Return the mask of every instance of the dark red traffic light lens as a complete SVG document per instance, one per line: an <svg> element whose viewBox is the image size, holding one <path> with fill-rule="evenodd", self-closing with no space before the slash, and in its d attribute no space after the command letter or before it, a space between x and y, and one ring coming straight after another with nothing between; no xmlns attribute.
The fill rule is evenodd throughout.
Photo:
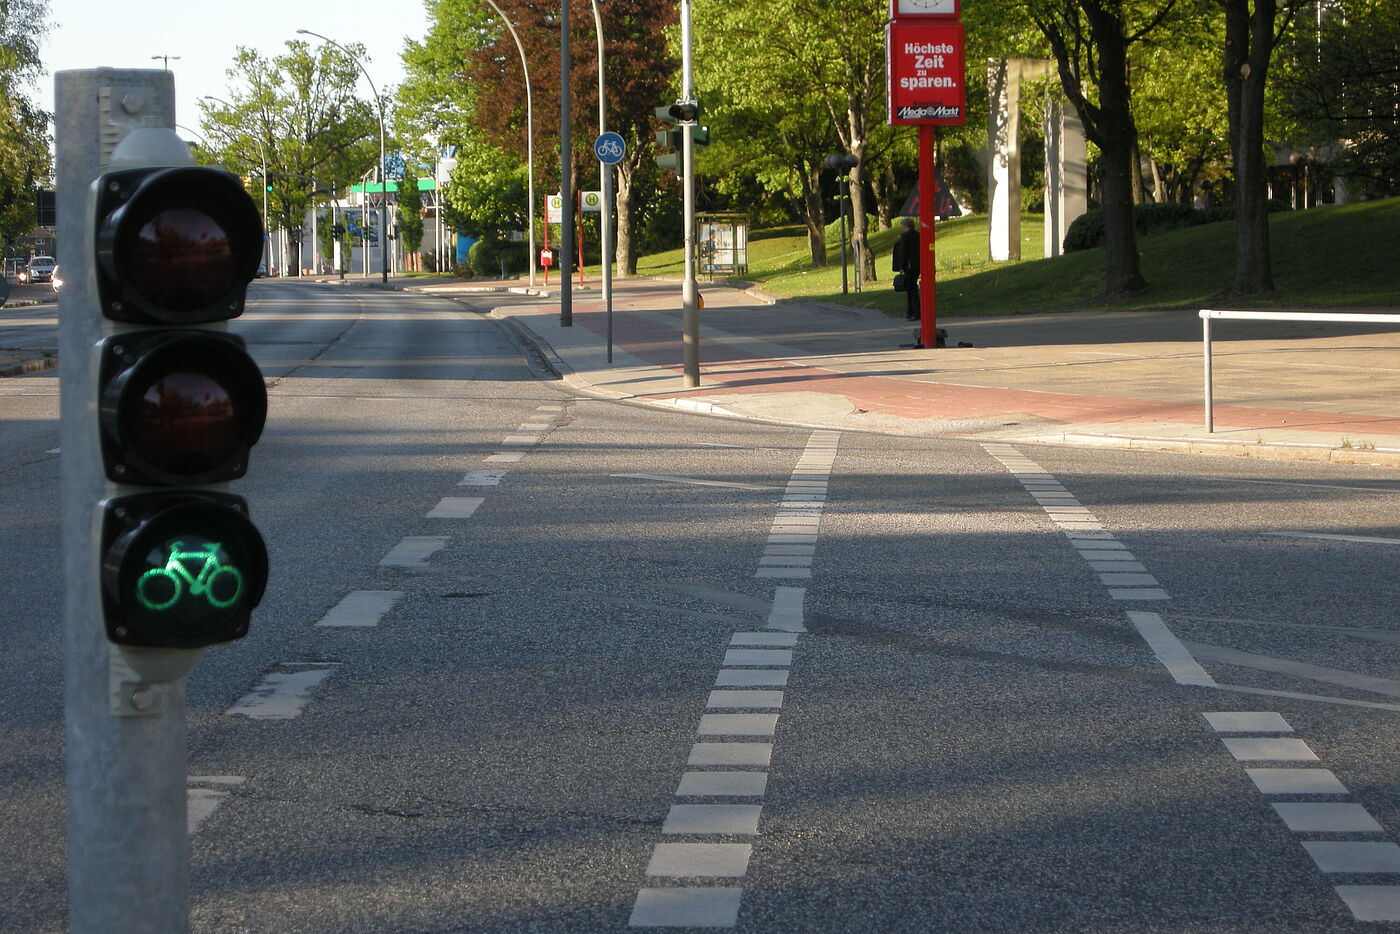
<svg viewBox="0 0 1400 934"><path fill-rule="evenodd" d="M154 212L122 245L123 255L121 262L132 288L142 296L162 307L180 311L190 311L206 307L233 288L237 280L234 249L226 225L202 210L186 207L167 207Z"/></svg>
<svg viewBox="0 0 1400 934"><path fill-rule="evenodd" d="M216 332L185 332L155 331L110 342L105 368L115 373L106 386L102 400L104 444L109 477L120 482L155 484L205 483L236 478L244 474L248 450L258 439L266 418L266 391L260 372L236 338Z"/></svg>
<svg viewBox="0 0 1400 934"><path fill-rule="evenodd" d="M187 324L229 319L242 313L245 287L254 279L263 247L262 221L255 205L238 180L226 171L204 167L184 167L155 170L132 170L110 173L101 180L97 242L100 294L104 315L115 320L154 323Z"/></svg>

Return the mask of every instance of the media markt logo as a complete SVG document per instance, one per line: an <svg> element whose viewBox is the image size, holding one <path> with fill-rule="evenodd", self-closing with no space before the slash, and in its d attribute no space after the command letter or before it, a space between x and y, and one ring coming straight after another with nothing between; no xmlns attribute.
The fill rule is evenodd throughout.
<svg viewBox="0 0 1400 934"><path fill-rule="evenodd" d="M903 106L898 109L897 114L898 119L959 119L962 115L962 107L958 105L943 105L925 105Z"/></svg>

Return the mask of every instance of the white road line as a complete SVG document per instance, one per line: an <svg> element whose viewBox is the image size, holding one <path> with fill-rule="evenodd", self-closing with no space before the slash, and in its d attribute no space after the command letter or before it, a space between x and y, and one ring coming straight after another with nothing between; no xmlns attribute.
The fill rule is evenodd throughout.
<svg viewBox="0 0 1400 934"><path fill-rule="evenodd" d="M521 461L525 456L523 452L498 452L487 456L483 460L490 463L515 463Z"/></svg>
<svg viewBox="0 0 1400 934"><path fill-rule="evenodd" d="M685 773L675 795L683 797L761 797L765 794L768 776L767 772L749 771L701 771Z"/></svg>
<svg viewBox="0 0 1400 934"><path fill-rule="evenodd" d="M1400 545L1400 539L1363 536L1354 536L1334 534L1291 532L1264 532L1268 536L1340 541L1365 544Z"/></svg>
<svg viewBox="0 0 1400 934"><path fill-rule="evenodd" d="M401 591L355 591L347 594L314 625L320 627L349 628L377 626L382 619L405 594Z"/></svg>
<svg viewBox="0 0 1400 934"><path fill-rule="evenodd" d="M445 536L407 536L380 560L379 566L388 567L424 567L432 555L446 546L449 539Z"/></svg>
<svg viewBox="0 0 1400 934"><path fill-rule="evenodd" d="M494 486L499 485L502 479L507 475L508 471L504 470L476 470L468 473L457 485L462 486Z"/></svg>
<svg viewBox="0 0 1400 934"><path fill-rule="evenodd" d="M1383 833L1384 829L1362 805L1349 802L1278 802L1271 805L1290 831L1309 833Z"/></svg>
<svg viewBox="0 0 1400 934"><path fill-rule="evenodd" d="M1344 670L1246 652L1216 645L1190 642L1186 644L1188 650L1195 656L1230 665L1277 673L1319 682L1352 688L1386 696L1400 698L1400 680L1364 675Z"/></svg>
<svg viewBox="0 0 1400 934"><path fill-rule="evenodd" d="M759 491L776 489L772 486L735 482L714 481L675 476L628 474L612 474L612 478L647 480L647 481L677 483L702 486Z"/></svg>
<svg viewBox="0 0 1400 934"><path fill-rule="evenodd" d="M1313 794L1318 795L1346 795L1350 792L1329 769L1313 768L1246 768L1246 773L1261 793L1273 795Z"/></svg>
<svg viewBox="0 0 1400 934"><path fill-rule="evenodd" d="M1272 712L1207 712L1202 715L1217 733L1239 732L1244 733L1294 733L1293 727L1279 714Z"/></svg>
<svg viewBox="0 0 1400 934"><path fill-rule="evenodd" d="M1199 664L1157 613L1138 611L1128 611L1127 616L1152 651L1176 681L1182 685L1213 686L1216 682Z"/></svg>
<svg viewBox="0 0 1400 934"><path fill-rule="evenodd" d="M1400 845L1391 842L1311 841L1304 841L1302 845L1323 873L1370 874L1400 874Z"/></svg>
<svg viewBox="0 0 1400 934"><path fill-rule="evenodd" d="M278 670L268 672L253 690L227 711L226 715L244 716L256 720L289 720L300 716L309 701L311 692L339 668L339 663L283 663Z"/></svg>
<svg viewBox="0 0 1400 934"><path fill-rule="evenodd" d="M240 776L189 776L187 792L187 835L194 836L230 794L226 787L242 783L245 779Z"/></svg>
<svg viewBox="0 0 1400 934"><path fill-rule="evenodd" d="M628 923L630 927L692 927L731 928L736 925L743 893L742 887L700 887L648 888L641 889Z"/></svg>
<svg viewBox="0 0 1400 934"><path fill-rule="evenodd" d="M728 878L743 877L746 873L752 850L751 844L709 843L657 843L646 872L648 876L679 878Z"/></svg>
<svg viewBox="0 0 1400 934"><path fill-rule="evenodd" d="M1222 737L1222 741L1228 750L1237 761L1318 761L1318 757L1303 740L1289 737Z"/></svg>
<svg viewBox="0 0 1400 934"><path fill-rule="evenodd" d="M426 518L461 519L470 518L485 501L483 497L444 497L426 516Z"/></svg>
<svg viewBox="0 0 1400 934"><path fill-rule="evenodd" d="M762 806L745 804L676 804L671 806L662 828L662 834L743 835L757 835Z"/></svg>
<svg viewBox="0 0 1400 934"><path fill-rule="evenodd" d="M1400 886L1370 885L1341 885L1333 887L1358 921L1384 922L1389 921L1400 921Z"/></svg>

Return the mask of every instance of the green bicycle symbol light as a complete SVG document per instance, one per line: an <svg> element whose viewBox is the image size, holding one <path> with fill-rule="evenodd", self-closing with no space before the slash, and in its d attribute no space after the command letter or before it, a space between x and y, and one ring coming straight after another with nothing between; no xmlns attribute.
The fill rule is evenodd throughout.
<svg viewBox="0 0 1400 934"><path fill-rule="evenodd" d="M149 569L136 581L136 596L142 606L155 612L171 609L188 593L192 599L204 598L214 608L225 609L237 603L244 593L244 576L237 568L223 563L219 556L223 546L217 542L206 542L204 550L185 550L184 542L177 540L170 543L168 557L164 566ZM203 561L195 575L190 572L189 567Z"/></svg>

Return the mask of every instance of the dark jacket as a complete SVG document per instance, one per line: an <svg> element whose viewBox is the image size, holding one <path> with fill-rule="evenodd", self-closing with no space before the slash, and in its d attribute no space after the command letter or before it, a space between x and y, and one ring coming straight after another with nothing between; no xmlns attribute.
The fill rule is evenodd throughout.
<svg viewBox="0 0 1400 934"><path fill-rule="evenodd" d="M892 261L892 269L896 272L903 272L909 276L918 277L920 270L920 239L919 232L917 228L904 231L896 242L894 247Z"/></svg>

